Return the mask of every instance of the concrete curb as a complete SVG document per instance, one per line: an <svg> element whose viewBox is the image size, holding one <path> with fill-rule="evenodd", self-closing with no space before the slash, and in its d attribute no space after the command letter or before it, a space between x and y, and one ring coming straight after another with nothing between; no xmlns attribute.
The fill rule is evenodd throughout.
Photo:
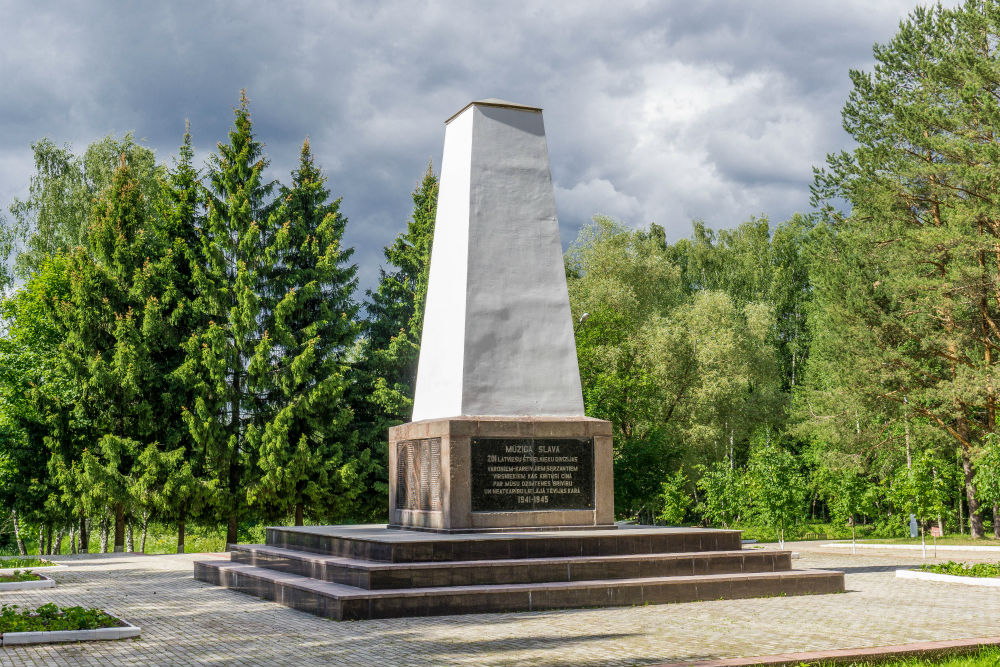
<svg viewBox="0 0 1000 667"><path fill-rule="evenodd" d="M847 663L863 661L881 663L906 658L923 658L956 656L973 654L985 648L1000 646L1000 636L993 637L921 642L890 646L846 649L780 654L776 655L676 663L663 663L650 667L767 667L796 666L821 662L834 663Z"/></svg>
<svg viewBox="0 0 1000 667"><path fill-rule="evenodd" d="M42 578L40 580L11 582L0 582L0 592L8 591L31 590L54 588L57 583L51 578L36 572L32 572Z"/></svg>
<svg viewBox="0 0 1000 667"><path fill-rule="evenodd" d="M132 625L126 622L125 626L120 627L65 631L10 632L0 634L0 646L7 646L33 644L43 644L69 642L126 639L139 636L141 632L141 627Z"/></svg>
<svg viewBox="0 0 1000 667"><path fill-rule="evenodd" d="M8 575L12 574L16 571L30 571L38 574L69 569L67 565L56 564L58 565L46 566L31 566L8 568L0 568L0 575Z"/></svg>
<svg viewBox="0 0 1000 667"><path fill-rule="evenodd" d="M980 577L952 575L912 570L896 570L896 578L925 580L985 587L1000 587L1000 577Z"/></svg>
<svg viewBox="0 0 1000 667"><path fill-rule="evenodd" d="M1000 546L945 545L938 544L936 548L939 551L962 551L985 552L1000 552ZM902 550L911 550L920 551L924 548L920 545L898 544L883 544L859 543L855 546L859 549ZM848 548L852 547L851 543L841 543L828 543L821 546L825 547ZM928 542L926 546L926 551L933 551L935 547L932 543Z"/></svg>

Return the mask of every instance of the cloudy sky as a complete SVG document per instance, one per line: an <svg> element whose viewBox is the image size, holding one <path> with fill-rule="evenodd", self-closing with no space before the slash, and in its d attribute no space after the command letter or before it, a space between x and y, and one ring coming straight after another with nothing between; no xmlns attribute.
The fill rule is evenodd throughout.
<svg viewBox="0 0 1000 667"><path fill-rule="evenodd" d="M807 209L811 169L829 153L849 146L838 115L849 90L849 68L872 68L871 45L889 40L916 0L892 0L588 2L583 0L428 2L7 2L0 0L0 205L25 194L32 169L31 143L44 136L80 150L105 134L133 131L166 162L175 154L188 118L200 161L226 136L241 87L248 90L257 135L266 145L275 177L286 180L307 134L349 221L348 242L356 247L363 288L373 286L384 247L404 227L411 208L409 196L430 160L440 162L445 119L473 99L495 97L543 107L563 241L568 244L595 213L608 214L636 227L655 221L665 227L671 240L688 235L693 218L717 228L733 226L753 215L766 214L775 222Z"/></svg>

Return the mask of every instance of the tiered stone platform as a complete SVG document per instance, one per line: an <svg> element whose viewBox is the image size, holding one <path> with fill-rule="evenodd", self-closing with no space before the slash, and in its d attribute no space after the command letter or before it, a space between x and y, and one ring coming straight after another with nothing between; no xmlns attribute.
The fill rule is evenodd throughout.
<svg viewBox="0 0 1000 667"><path fill-rule="evenodd" d="M844 575L840 572L792 569L789 551L742 550L739 531L703 529L644 527L615 529L461 534L442 534L390 529L380 525L267 528L267 545L231 545L231 561L195 562L194 578L283 604L299 610L339 620L647 604L786 595L844 592Z"/></svg>

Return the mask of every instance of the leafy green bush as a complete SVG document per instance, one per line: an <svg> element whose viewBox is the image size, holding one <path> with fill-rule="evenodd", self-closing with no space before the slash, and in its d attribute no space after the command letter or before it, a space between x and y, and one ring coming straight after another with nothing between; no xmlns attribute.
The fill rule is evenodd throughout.
<svg viewBox="0 0 1000 667"><path fill-rule="evenodd" d="M978 577L996 577L1000 576L1000 563L981 563L969 564L951 561L945 563L936 565L925 565L921 566L920 571L959 576Z"/></svg>
<svg viewBox="0 0 1000 667"><path fill-rule="evenodd" d="M93 608L87 609L78 606L61 608L52 603L40 606L33 611L25 610L20 612L18 605L0 605L0 633L92 629L110 627L119 627L125 625L123 621L101 610Z"/></svg>
<svg viewBox="0 0 1000 667"><path fill-rule="evenodd" d="M0 575L0 583L8 583L28 581L37 581L41 579L39 575L27 570L23 571L19 570L15 570L12 574Z"/></svg>

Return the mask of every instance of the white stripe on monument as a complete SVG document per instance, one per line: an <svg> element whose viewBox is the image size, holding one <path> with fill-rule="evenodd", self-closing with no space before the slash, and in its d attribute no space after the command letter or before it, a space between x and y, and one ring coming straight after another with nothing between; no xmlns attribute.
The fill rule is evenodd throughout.
<svg viewBox="0 0 1000 667"><path fill-rule="evenodd" d="M439 197L413 413L413 421L460 416L584 416L583 402L541 109L492 100L472 103L447 122Z"/></svg>

